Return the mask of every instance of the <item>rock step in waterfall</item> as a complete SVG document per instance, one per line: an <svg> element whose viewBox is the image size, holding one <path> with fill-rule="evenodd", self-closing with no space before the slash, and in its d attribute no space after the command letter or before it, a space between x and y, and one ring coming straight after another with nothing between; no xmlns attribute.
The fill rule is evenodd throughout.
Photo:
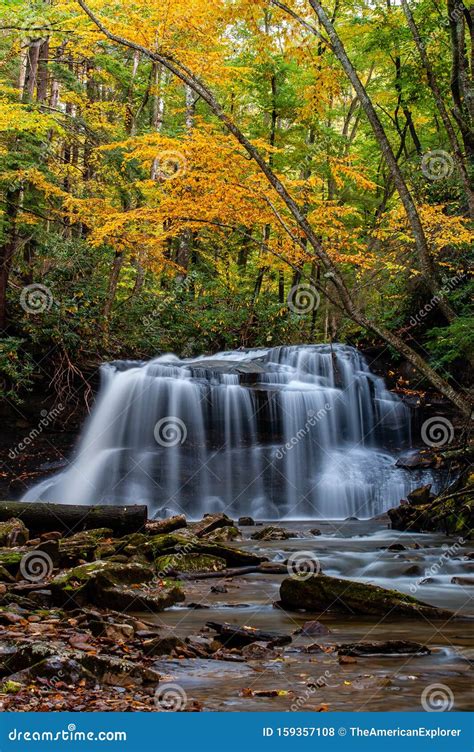
<svg viewBox="0 0 474 752"><path fill-rule="evenodd" d="M207 512L223 511L232 515L250 514L259 519L338 519L353 515L364 518L384 512L431 475L425 472L411 472L395 467L396 454L410 446L410 412L398 397L387 390L382 379L371 373L363 355L351 346L339 345L294 346L227 352L185 360L166 354L149 362L119 361L102 366L102 383L97 402L84 430L74 457L66 470L36 485L26 493L23 500L78 504L147 504L151 515L182 513L193 519Z"/></svg>

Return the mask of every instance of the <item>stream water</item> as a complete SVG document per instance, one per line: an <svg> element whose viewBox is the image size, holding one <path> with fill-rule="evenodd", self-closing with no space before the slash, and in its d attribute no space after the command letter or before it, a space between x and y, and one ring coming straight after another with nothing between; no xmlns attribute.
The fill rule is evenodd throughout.
<svg viewBox="0 0 474 752"><path fill-rule="evenodd" d="M224 511L235 516L248 514L260 519L343 519L351 515L368 518L396 505L409 491L428 479L436 484L430 473L409 472L395 466L396 454L410 446L410 412L397 396L387 390L382 379L371 373L362 354L346 345L318 345L229 352L184 361L168 354L146 363L122 361L102 367L102 387L92 415L84 429L75 457L66 470L30 489L23 499L71 503L146 503L153 515L181 512L194 519L207 512Z"/></svg>
<svg viewBox="0 0 474 752"><path fill-rule="evenodd" d="M186 603L153 617L164 637L167 633L184 637L206 631L206 621L228 622L255 627L281 634L292 634L308 620L319 619L330 631L329 635L312 637L294 636L291 644L266 659L241 662L206 660L160 660L156 665L166 681L178 683L185 691L189 701L198 700L206 710L315 710L324 702L333 710L369 711L422 710L421 697L424 689L442 683L444 696L453 693L453 710L469 710L472 702L474 635L471 621L444 621L412 620L282 611L273 605L278 599L282 576L253 574L231 580L207 580L186 584ZM474 546L436 534L409 534L388 530L382 521L318 522L322 534L316 538L309 533L310 523L289 523L284 526L298 532L302 537L280 542L243 541L239 546L263 553L276 561L285 559L295 551L306 551L319 558L323 573L364 581L416 595L420 600L453 610L462 616L472 613L472 588L453 583L452 578L473 575L474 562L468 558ZM430 647L431 655L414 656L406 655L359 657L356 663L340 666L336 655L324 652L306 653L305 646L316 642L324 646L357 641L384 641L388 639L414 640ZM272 698L242 696L242 689L283 690L289 694ZM403 545L403 551L386 550L394 542ZM225 593L210 590L217 584L225 586ZM406 574L415 565L418 573ZM254 530L248 527L245 534L250 535Z"/></svg>

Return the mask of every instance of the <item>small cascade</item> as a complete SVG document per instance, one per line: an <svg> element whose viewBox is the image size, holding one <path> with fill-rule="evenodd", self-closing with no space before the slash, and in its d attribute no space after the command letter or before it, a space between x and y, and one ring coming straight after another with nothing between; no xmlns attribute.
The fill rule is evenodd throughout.
<svg viewBox="0 0 474 752"><path fill-rule="evenodd" d="M346 345L314 345L227 352L183 361L169 354L148 362L122 361L102 366L102 386L94 409L85 427L77 451L67 469L29 489L23 500L86 504L148 504L151 516L181 511L191 518L219 510L235 516L248 514L261 519L338 519L350 516L371 517L397 504L408 492L426 479L427 474L409 472L395 467L395 456L410 445L410 410L385 388L383 380L371 373L362 354Z"/></svg>

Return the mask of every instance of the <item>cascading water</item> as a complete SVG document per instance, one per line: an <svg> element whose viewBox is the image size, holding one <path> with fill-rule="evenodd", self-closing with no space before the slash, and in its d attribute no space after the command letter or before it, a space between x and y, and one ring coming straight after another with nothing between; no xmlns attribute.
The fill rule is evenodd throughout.
<svg viewBox="0 0 474 752"><path fill-rule="evenodd" d="M84 432L75 457L66 470L29 490L23 499L70 503L147 503L151 514L183 512L192 517L221 510L234 515L250 514L260 519L331 519L374 516L395 505L423 480L421 474L395 468L395 454L409 445L409 409L385 388L383 380L371 373L361 353L345 345L318 345L229 352L183 361L169 354L146 363L123 361L102 366L103 383L98 400Z"/></svg>

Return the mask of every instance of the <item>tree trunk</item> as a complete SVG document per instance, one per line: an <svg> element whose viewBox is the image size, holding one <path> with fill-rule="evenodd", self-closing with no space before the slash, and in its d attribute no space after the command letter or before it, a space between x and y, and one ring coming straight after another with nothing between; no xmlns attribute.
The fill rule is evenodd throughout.
<svg viewBox="0 0 474 752"><path fill-rule="evenodd" d="M0 330L4 330L7 324L7 292L9 276L13 259L18 242L17 221L18 216L21 192L20 188L7 191L6 195L5 224L5 240L0 249Z"/></svg>
<svg viewBox="0 0 474 752"><path fill-rule="evenodd" d="M463 155L459 144L458 139L445 104L434 72L426 52L426 48L422 40L407 0L402 0L403 9L411 32L420 56L427 78L428 83L431 90L437 107L441 117L448 137L455 162L466 194L470 217L474 218L474 196L469 176Z"/></svg>
<svg viewBox="0 0 474 752"><path fill-rule="evenodd" d="M189 85L208 105L214 114L241 145L255 162L270 184L289 210L299 228L306 237L316 256L336 288L340 302L346 313L353 321L375 333L399 352L443 394L457 406L465 416L471 416L471 404L469 398L456 391L413 350L399 337L362 314L352 299L341 273L320 243L314 230L306 218L303 211L257 149L224 111L221 105L203 81L174 59L168 58L110 32L88 7L84 0L76 1L106 37L119 44L133 49L137 48L153 60L159 62L178 78ZM296 236L293 241L301 245Z"/></svg>
<svg viewBox="0 0 474 752"><path fill-rule="evenodd" d="M114 534L122 535L144 529L147 519L147 509L146 505L114 506L100 505L94 506L55 504L40 502L7 502L0 502L0 521L6 521L12 518L21 519L32 534L55 531L65 532L70 534L84 530L104 527L112 529Z"/></svg>
<svg viewBox="0 0 474 752"><path fill-rule="evenodd" d="M385 160L390 170L394 182L404 207L415 241L422 273L429 288L433 295L439 297L439 306L449 322L453 321L456 315L448 301L438 282L436 270L426 239L416 206L401 171L381 122L367 92L355 70L333 25L318 0L309 0L310 4L329 37L333 50L355 90L368 119Z"/></svg>

